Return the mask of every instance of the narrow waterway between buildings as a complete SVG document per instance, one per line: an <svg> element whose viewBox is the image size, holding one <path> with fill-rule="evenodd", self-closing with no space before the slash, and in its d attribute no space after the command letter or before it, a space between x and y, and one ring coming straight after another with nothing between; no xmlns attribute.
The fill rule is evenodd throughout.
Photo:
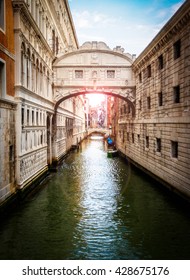
<svg viewBox="0 0 190 280"><path fill-rule="evenodd" d="M57 173L52 175L49 180L41 185L41 190L31 196L17 209L8 217L1 222L0 229L0 259L84 259L88 260L101 259L190 259L190 215L187 209L167 192L162 189L152 180L136 170L121 158L108 158L102 139L96 138L85 140L82 144L79 151L74 151L64 160Z"/></svg>

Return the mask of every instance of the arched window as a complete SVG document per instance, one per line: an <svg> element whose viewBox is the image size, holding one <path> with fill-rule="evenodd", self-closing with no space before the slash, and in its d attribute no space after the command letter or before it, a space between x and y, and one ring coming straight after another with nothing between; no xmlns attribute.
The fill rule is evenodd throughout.
<svg viewBox="0 0 190 280"><path fill-rule="evenodd" d="M42 80L42 92L43 96L46 96L46 88L45 90L46 86L46 74L45 76L46 72L45 66L43 67Z"/></svg>
<svg viewBox="0 0 190 280"><path fill-rule="evenodd" d="M49 86L50 82L49 71L47 73L47 97L49 97Z"/></svg>
<svg viewBox="0 0 190 280"><path fill-rule="evenodd" d="M32 78L31 76L32 90L34 92L36 92L36 72L35 57L33 53L32 56L32 76L31 74Z"/></svg>
<svg viewBox="0 0 190 280"><path fill-rule="evenodd" d="M40 73L39 69L40 71L39 66L39 62L37 58L36 65L36 93L39 93L39 79L40 81L39 76L39 71Z"/></svg>
<svg viewBox="0 0 190 280"><path fill-rule="evenodd" d="M25 47L24 43L22 43L21 48L21 85L25 86L23 85L25 85L26 73L25 66L26 68L25 50L26 50Z"/></svg>
<svg viewBox="0 0 190 280"><path fill-rule="evenodd" d="M27 53L26 68L26 76L27 82L26 84L27 88L31 89L30 88L30 79L31 65L30 55L30 51L28 48Z"/></svg>
<svg viewBox="0 0 190 280"><path fill-rule="evenodd" d="M42 95L42 90L43 76L42 69L42 65L40 62L40 66L39 79L39 84L40 82L39 87L40 91L40 95Z"/></svg>

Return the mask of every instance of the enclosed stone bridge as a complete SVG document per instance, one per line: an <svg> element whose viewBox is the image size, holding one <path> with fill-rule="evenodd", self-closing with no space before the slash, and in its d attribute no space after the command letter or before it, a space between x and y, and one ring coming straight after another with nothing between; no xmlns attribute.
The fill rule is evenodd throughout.
<svg viewBox="0 0 190 280"><path fill-rule="evenodd" d="M112 50L103 42L85 42L78 50L70 51L57 59L54 63L53 67L54 71L54 92L55 112L62 101L80 95L96 93L114 96L121 98L128 102L128 103L132 109L133 115L135 115L135 84L131 66L135 58L134 56L124 53L124 49L117 47Z"/></svg>

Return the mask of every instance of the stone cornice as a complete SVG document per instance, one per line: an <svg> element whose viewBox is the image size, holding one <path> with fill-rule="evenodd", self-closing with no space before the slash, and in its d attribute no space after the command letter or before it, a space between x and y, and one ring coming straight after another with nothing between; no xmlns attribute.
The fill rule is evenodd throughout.
<svg viewBox="0 0 190 280"><path fill-rule="evenodd" d="M134 62L133 65L133 69L136 71L140 68L148 61L157 53L162 49L170 42L173 37L181 32L181 30L185 28L187 24L190 20L190 1L188 0L179 8L179 9L160 31L156 36L145 49L137 58Z"/></svg>
<svg viewBox="0 0 190 280"><path fill-rule="evenodd" d="M65 65L57 66L53 66L53 69L60 68L67 68L75 70L76 69L81 68L85 70L86 68L89 69L95 69L93 68L99 69L97 68L102 69L118 69L116 68L121 69L131 69L131 66L127 65L105 65L105 66L93 64L89 65L79 65L75 64L77 65Z"/></svg>
<svg viewBox="0 0 190 280"><path fill-rule="evenodd" d="M122 53L115 51L111 50L97 49L78 49L78 50L70 52L64 54L55 60L57 61L54 62L54 66L60 62L58 61L60 61L67 57L75 55L91 53L96 53L100 54L98 53L108 54L121 57L122 58L126 60L127 62L132 64L133 62L132 58L129 57L128 54Z"/></svg>
<svg viewBox="0 0 190 280"><path fill-rule="evenodd" d="M54 101L52 100L50 100L38 94L33 92L26 88L21 85L15 85L15 89L16 93L15 100L26 100L31 104L35 104L34 105L38 104L38 107L47 108L45 107L49 108L48 105L52 107L54 106ZM29 99L28 97L32 97L34 99L29 101L28 101ZM27 95L29 96L26 98L25 98Z"/></svg>
<svg viewBox="0 0 190 280"><path fill-rule="evenodd" d="M11 109L15 110L17 103L15 101L11 101L6 99L1 98L0 101L0 108Z"/></svg>
<svg viewBox="0 0 190 280"><path fill-rule="evenodd" d="M13 60L15 60L15 55L12 53L0 43L0 51L1 51Z"/></svg>
<svg viewBox="0 0 190 280"><path fill-rule="evenodd" d="M75 27L72 16L68 2L68 0L63 1L65 2L65 6L67 10L68 15L70 22L73 33L77 48L79 48L79 45L76 32Z"/></svg>
<svg viewBox="0 0 190 280"><path fill-rule="evenodd" d="M143 119L145 118L139 119L135 119L135 121L133 121L133 124L137 125L138 124L175 124L173 123L178 124L182 124L186 123L189 124L190 122L190 116L185 116L181 117L167 117L157 118ZM128 122L128 121L124 121L126 125Z"/></svg>

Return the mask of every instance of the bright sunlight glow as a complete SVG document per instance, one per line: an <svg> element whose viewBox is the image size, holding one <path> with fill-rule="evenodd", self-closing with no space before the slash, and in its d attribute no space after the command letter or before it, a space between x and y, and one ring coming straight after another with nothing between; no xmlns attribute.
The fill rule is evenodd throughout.
<svg viewBox="0 0 190 280"><path fill-rule="evenodd" d="M89 104L92 106L96 106L101 104L101 102L105 100L105 95L101 94L89 94L88 96L89 100Z"/></svg>

